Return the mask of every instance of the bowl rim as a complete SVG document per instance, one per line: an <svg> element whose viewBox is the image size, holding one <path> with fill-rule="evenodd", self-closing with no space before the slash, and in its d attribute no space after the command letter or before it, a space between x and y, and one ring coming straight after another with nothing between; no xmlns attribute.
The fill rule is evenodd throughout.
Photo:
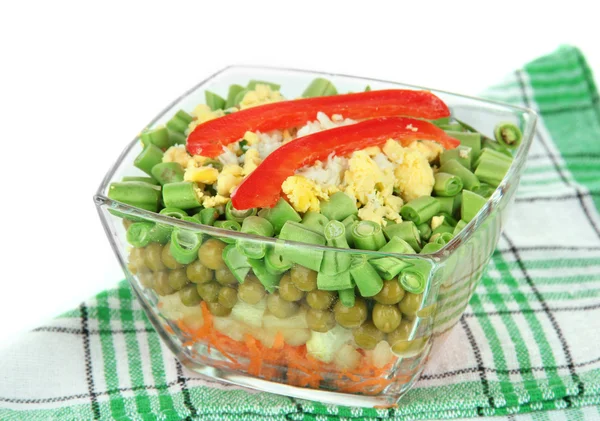
<svg viewBox="0 0 600 421"><path fill-rule="evenodd" d="M127 144L103 178L93 198L97 208L108 206L113 210L193 231L207 233L226 238L251 240L274 244L284 244L293 247L316 249L346 253L371 255L381 257L390 256L406 259L420 259L440 262L444 260L472 236L477 229L498 206L508 188L509 181L514 179L524 164L533 139L539 115L530 107L515 105L470 95L466 95L444 90L399 82L345 74L284 67L235 64L225 67L210 75L182 93L159 112L144 128L149 128L165 115L171 111L176 104L220 75L232 70L253 72L270 71L288 73L293 72L310 74L318 76L340 77L373 82L398 85L408 89L425 90L495 106L521 113L526 118L522 141L505 176L484 205L475 216L463 229L438 251L426 254L410 254L388 253L357 249L345 249L277 239L232 231L198 223L193 223L176 219L110 199L104 193L107 189L113 176L125 158L140 140L139 134Z"/></svg>

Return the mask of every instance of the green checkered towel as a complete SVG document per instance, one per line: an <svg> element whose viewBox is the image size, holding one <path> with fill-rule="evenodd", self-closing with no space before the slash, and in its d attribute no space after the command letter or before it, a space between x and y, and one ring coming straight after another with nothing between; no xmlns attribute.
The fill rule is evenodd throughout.
<svg viewBox="0 0 600 421"><path fill-rule="evenodd" d="M497 420L600 419L600 304L600 103L590 71L578 49L564 46L552 54L533 61L487 93L488 97L535 108L542 116L511 216L498 248L466 312L443 346L443 356L430 362L418 383L402 400L398 408L388 410L339 407L247 390L211 380L183 369L154 332L125 282L112 290L106 291L47 325L37 328L0 357L0 419L5 420L156 420L190 420L409 419L460 418L498 415Z"/></svg>

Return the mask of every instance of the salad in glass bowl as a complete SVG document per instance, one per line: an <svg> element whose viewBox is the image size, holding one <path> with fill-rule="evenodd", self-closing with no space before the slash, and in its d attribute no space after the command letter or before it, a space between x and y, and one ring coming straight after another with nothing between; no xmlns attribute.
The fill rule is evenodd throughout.
<svg viewBox="0 0 600 421"><path fill-rule="evenodd" d="M231 68L209 79L179 99L135 139L106 177L96 197L103 224L128 277L153 325L181 361L189 368L220 379L273 392L328 402L367 406L394 404L419 376L435 341L440 341L459 318L497 242L508 202L512 198L531 139L535 115L528 110L427 90L353 78L279 70Z"/></svg>

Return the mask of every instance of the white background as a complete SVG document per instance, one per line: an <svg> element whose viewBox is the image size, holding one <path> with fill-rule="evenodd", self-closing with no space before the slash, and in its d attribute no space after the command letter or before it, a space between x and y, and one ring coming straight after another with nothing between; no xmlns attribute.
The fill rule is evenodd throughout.
<svg viewBox="0 0 600 421"><path fill-rule="evenodd" d="M259 64L329 71L398 81L475 95L523 63L568 42L580 46L595 71L600 73L600 50L598 46L597 15L583 2L454 2L305 1L287 2L236 1L190 2L78 2L3 2L0 6L0 181L1 253L0 264L0 348L15 342L19 334L72 307L90 295L111 286L123 277L99 222L92 197L103 176L126 143L169 102L203 78L230 64Z"/></svg>

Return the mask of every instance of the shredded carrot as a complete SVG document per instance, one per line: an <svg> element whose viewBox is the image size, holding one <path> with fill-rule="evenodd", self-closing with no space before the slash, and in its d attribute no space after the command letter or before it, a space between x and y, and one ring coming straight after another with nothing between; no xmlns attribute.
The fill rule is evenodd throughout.
<svg viewBox="0 0 600 421"><path fill-rule="evenodd" d="M284 345L285 345L284 338L283 334L279 331L278 331L274 339L274 341L272 347L274 349L278 350L283 349Z"/></svg>

